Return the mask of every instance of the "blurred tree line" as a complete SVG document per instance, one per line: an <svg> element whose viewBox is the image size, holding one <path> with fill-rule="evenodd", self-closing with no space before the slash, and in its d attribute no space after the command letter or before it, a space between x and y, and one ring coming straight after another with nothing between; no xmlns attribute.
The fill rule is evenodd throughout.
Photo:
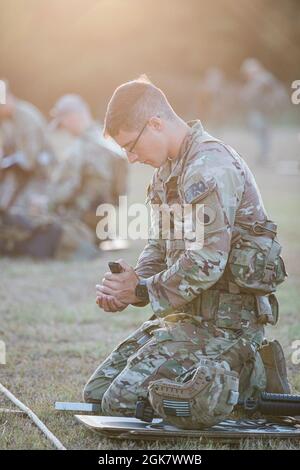
<svg viewBox="0 0 300 470"><path fill-rule="evenodd" d="M96 113L102 117L108 99L117 84L145 73L168 92L180 111L186 100L191 98L196 85L207 67L219 65L228 78L238 79L241 62L247 57L256 57L280 79L289 86L293 80L300 79L300 0L87 0L0 0L0 76L7 78L16 94L33 102L46 113L59 95L69 92L81 93L89 102Z"/></svg>

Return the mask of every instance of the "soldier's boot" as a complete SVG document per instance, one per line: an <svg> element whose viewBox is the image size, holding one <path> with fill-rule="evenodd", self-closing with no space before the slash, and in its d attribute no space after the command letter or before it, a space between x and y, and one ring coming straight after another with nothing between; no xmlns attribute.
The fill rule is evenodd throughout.
<svg viewBox="0 0 300 470"><path fill-rule="evenodd" d="M267 381L266 391L272 393L281 393L290 394L291 390L290 385L288 381L287 374L286 363L283 350L280 344L277 340L274 340L262 345L262 346L259 350L265 368Z"/></svg>

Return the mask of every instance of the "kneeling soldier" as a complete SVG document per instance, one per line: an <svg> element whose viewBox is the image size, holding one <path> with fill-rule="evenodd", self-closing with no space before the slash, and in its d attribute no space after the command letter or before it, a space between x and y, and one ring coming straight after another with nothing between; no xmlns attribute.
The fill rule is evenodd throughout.
<svg viewBox="0 0 300 470"><path fill-rule="evenodd" d="M229 415L237 401L264 390L289 391L282 351L278 343L264 344L264 325L277 323L278 305L273 292L286 275L280 252L281 248L276 238L276 225L269 220L253 175L244 161L234 149L208 134L203 128L200 121L186 123L174 112L162 91L146 80L136 80L122 85L113 93L106 112L105 130L127 153L129 161L148 164L156 168L148 192L147 200L153 208L149 239L134 269L121 260L123 272L119 274L106 273L101 285L97 285L97 303L107 312L120 311L130 304L145 306L149 301L155 315L114 349L107 359L98 367L84 388L84 399L89 402L100 402L105 415L135 416L137 404L145 403L145 418L152 414L165 418L170 423L186 428L192 428L216 424ZM177 224L171 214L170 233L165 237L162 221L158 222L155 206L160 204L166 212L174 204L183 207L188 204L203 221L203 243L194 240L195 226L187 224L182 240L175 236ZM268 368L264 367L263 360L267 356ZM159 226L159 238L155 235Z"/></svg>

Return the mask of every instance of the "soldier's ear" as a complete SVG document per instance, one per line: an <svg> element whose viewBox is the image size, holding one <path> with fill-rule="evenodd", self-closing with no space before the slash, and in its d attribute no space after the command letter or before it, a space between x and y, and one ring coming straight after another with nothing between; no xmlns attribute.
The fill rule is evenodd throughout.
<svg viewBox="0 0 300 470"><path fill-rule="evenodd" d="M149 124L151 128L157 131L158 131L162 130L163 126L162 120L159 115L158 116L154 116L149 119Z"/></svg>

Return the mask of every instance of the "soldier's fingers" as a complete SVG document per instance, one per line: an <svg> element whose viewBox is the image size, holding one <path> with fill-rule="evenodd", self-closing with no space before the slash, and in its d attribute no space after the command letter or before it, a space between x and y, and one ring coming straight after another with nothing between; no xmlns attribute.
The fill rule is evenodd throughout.
<svg viewBox="0 0 300 470"><path fill-rule="evenodd" d="M114 295L116 291L115 290L110 288L111 287L103 286L99 286L98 288L99 292L105 294L110 295Z"/></svg>
<svg viewBox="0 0 300 470"><path fill-rule="evenodd" d="M108 303L110 307L110 311L117 311L122 307L124 306L121 303L117 302L115 298L110 298L108 301Z"/></svg>
<svg viewBox="0 0 300 470"><path fill-rule="evenodd" d="M123 308L127 306L127 304L125 304L116 298L114 296L110 301L111 305L115 306L117 308Z"/></svg>
<svg viewBox="0 0 300 470"><path fill-rule="evenodd" d="M109 285L96 285L96 295L100 295L104 293L105 294L110 294L108 295L115 294L113 293L120 290L120 285L118 284L117 286ZM102 289L104 289L104 287L108 289L110 289L110 291L106 291Z"/></svg>
<svg viewBox="0 0 300 470"><path fill-rule="evenodd" d="M120 273L116 274L112 273L105 273L103 280L104 279L114 281L120 282L122 278L126 277L127 274L125 273Z"/></svg>
<svg viewBox="0 0 300 470"><path fill-rule="evenodd" d="M108 307L107 300L106 296L103 294L101 294L97 296L96 300L99 307L106 311L107 311Z"/></svg>
<svg viewBox="0 0 300 470"><path fill-rule="evenodd" d="M102 295L102 291L100 289L101 286L100 285L96 285L96 295L101 296Z"/></svg>
<svg viewBox="0 0 300 470"><path fill-rule="evenodd" d="M102 302L106 300L105 298L106 296L101 292L100 291L97 295L96 300L97 298L98 303L104 303Z"/></svg>
<svg viewBox="0 0 300 470"><path fill-rule="evenodd" d="M120 289L120 288L123 283L118 282L105 279L102 280L102 285L106 286L112 289Z"/></svg>
<svg viewBox="0 0 300 470"><path fill-rule="evenodd" d="M109 293L103 293L100 289L96 289L98 294L96 300L97 304L106 311L119 311L119 309L124 309L127 305L117 299L113 296L108 294ZM100 285L99 288L101 287Z"/></svg>
<svg viewBox="0 0 300 470"><path fill-rule="evenodd" d="M104 272L104 278L110 279L114 274L110 272L106 272L105 274Z"/></svg>
<svg viewBox="0 0 300 470"><path fill-rule="evenodd" d="M99 308L103 308L103 298L102 293L101 295L97 295L96 300L97 306L98 304Z"/></svg>
<svg viewBox="0 0 300 470"><path fill-rule="evenodd" d="M115 274L116 273L111 273L109 272L104 274L104 279L121 282L131 276L132 270L134 269L129 266L124 272Z"/></svg>
<svg viewBox="0 0 300 470"><path fill-rule="evenodd" d="M109 311L114 312L119 311L119 310L124 308L124 304L123 304L120 302L115 298L111 296L106 296L108 307L109 305Z"/></svg>
<svg viewBox="0 0 300 470"><path fill-rule="evenodd" d="M111 311L111 308L109 304L109 300L108 296L103 296L103 307L104 311L109 312Z"/></svg>

